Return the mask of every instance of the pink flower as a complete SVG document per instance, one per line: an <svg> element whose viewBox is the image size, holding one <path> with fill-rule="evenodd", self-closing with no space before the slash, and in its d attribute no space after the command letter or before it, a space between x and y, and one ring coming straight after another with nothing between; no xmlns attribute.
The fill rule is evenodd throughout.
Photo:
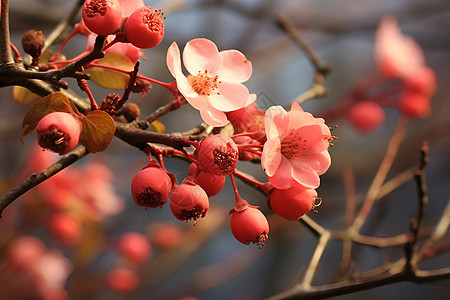
<svg viewBox="0 0 450 300"><path fill-rule="evenodd" d="M179 91L194 108L200 111L201 116L204 121L210 125L218 127L226 125L229 122L225 113L239 109L248 105L256 100L256 94L249 94L248 89L241 83L248 80L252 73L252 64L242 53L236 50L232 50L218 51L217 47L212 41L202 38L198 38L192 40L186 44L183 53L183 61L187 71L192 75L185 76L182 72L181 65L180 52L178 46L175 42L169 47L166 60L169 70L176 80Z"/></svg>
<svg viewBox="0 0 450 300"><path fill-rule="evenodd" d="M381 20L375 35L375 58L377 62L380 73L387 78L406 78L420 69L425 66L425 59L421 48L413 38L402 34L395 18L391 16L386 16Z"/></svg>
<svg viewBox="0 0 450 300"><path fill-rule="evenodd" d="M264 145L261 161L262 166L266 173L271 184L278 189L286 189L292 186L295 181L308 188L317 188L320 183L319 175L327 171L331 163L331 159L327 150L329 145L329 140L331 135L329 129L325 124L323 119L314 117L309 113L304 112L297 103L292 103L291 111L287 112L280 106L274 106L269 108L266 112L264 122L267 141Z"/></svg>

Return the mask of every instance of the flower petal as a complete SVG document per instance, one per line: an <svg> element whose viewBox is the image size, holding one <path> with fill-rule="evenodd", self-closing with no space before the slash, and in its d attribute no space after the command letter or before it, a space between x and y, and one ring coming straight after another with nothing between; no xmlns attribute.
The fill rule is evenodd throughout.
<svg viewBox="0 0 450 300"><path fill-rule="evenodd" d="M202 110L200 110L200 112L201 116L205 123L206 123L211 126L217 127L221 127L224 126L229 123L229 121L225 113L216 109L209 105L208 109Z"/></svg>
<svg viewBox="0 0 450 300"><path fill-rule="evenodd" d="M282 155L282 159L278 168L274 176L268 178L270 182L275 188L280 189L286 189L291 187L294 182L294 179L292 175L293 168L291 162L283 156Z"/></svg>
<svg viewBox="0 0 450 300"><path fill-rule="evenodd" d="M248 100L247 101L244 107L246 107L253 103L257 100L257 95L255 94L249 94Z"/></svg>
<svg viewBox="0 0 450 300"><path fill-rule="evenodd" d="M215 44L211 41L207 39L203 38L198 38L192 40L187 43L184 49L183 54L183 61L185 66L189 73L193 75L198 75L199 72L203 73L205 70L209 72L213 75L216 75L216 72L220 69L221 58L218 50Z"/></svg>
<svg viewBox="0 0 450 300"><path fill-rule="evenodd" d="M291 105L291 111L298 111L303 112L303 110L297 102L293 102Z"/></svg>
<svg viewBox="0 0 450 300"><path fill-rule="evenodd" d="M217 74L220 80L225 81L237 83L241 83L247 81L251 77L252 73L252 65L250 61L246 58L244 54L237 50L227 50L219 52L222 59L222 65Z"/></svg>
<svg viewBox="0 0 450 300"><path fill-rule="evenodd" d="M280 164L282 159L281 148L281 144L278 138L267 140L264 146L261 158L261 163L262 167L267 175L268 176L273 176L278 168Z"/></svg>
<svg viewBox="0 0 450 300"><path fill-rule="evenodd" d="M181 65L180 52L178 46L176 42L173 42L169 48L168 49L166 57L166 63L170 72L174 78L177 78L177 72L182 73L181 69Z"/></svg>
<svg viewBox="0 0 450 300"><path fill-rule="evenodd" d="M322 134L322 130L321 126L317 125L310 125L306 126L303 126L295 130L288 131L288 135L281 141L286 144L289 143L292 147L296 146L298 153L302 153L304 155L309 155L310 153L314 153L321 152L327 150L329 146L329 142L327 137Z"/></svg>
<svg viewBox="0 0 450 300"><path fill-rule="evenodd" d="M272 106L266 111L264 119L265 130L267 138L268 139L276 138L284 135L287 130L289 124L289 120L288 115L284 108L280 106Z"/></svg>
<svg viewBox="0 0 450 300"><path fill-rule="evenodd" d="M214 93L208 96L209 103L218 110L226 112L236 110L244 107L249 97L249 92L247 88L243 85L234 83L223 82L218 84L217 93Z"/></svg>
<svg viewBox="0 0 450 300"><path fill-rule="evenodd" d="M331 164L331 159L328 151L324 151L319 153L313 153L308 155L301 160L291 160L293 168L293 178L299 183L306 187L313 188L317 188L320 184L320 180L319 176L327 171Z"/></svg>

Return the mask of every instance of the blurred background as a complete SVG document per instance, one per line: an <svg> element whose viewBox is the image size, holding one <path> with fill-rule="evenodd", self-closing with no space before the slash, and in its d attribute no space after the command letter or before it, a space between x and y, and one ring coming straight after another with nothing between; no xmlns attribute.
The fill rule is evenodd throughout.
<svg viewBox="0 0 450 300"><path fill-rule="evenodd" d="M381 18L386 15L395 15L402 31L416 39L425 53L427 64L436 71L437 91L432 101L432 112L429 118L410 122L405 137L388 178L418 164L420 144L426 139L430 147L430 160L427 172L429 201L423 225L429 230L436 224L450 197L450 135L450 100L450 2L445 0L305 0L287 1L259 0L143 1L166 12L164 40L158 47L144 51L147 61L142 61L140 73L167 83L173 81L165 63L166 50L174 40L181 48L192 38L203 37L213 40L220 50L237 49L243 52L253 64L253 76L246 84L250 91L258 95L257 105L262 109L277 104L286 105L309 88L316 72L307 57L276 24L276 16L281 13L291 20L307 42L331 67L331 73L323 83L329 90L329 96L304 103L303 109L317 115L345 95L357 82L375 71L374 50L374 33ZM234 239L229 228L228 212L234 204L234 195L228 178L223 192L211 199L209 213L195 225L176 221L167 205L160 209L145 210L134 203L129 189L133 176L149 161L145 154L115 138L106 152L87 156L70 168L82 169L90 164L100 162L109 167L113 173L112 185L123 206L119 213L102 218L95 232L84 245L100 240L95 250L78 250L54 241L45 229L45 215L37 192L25 194L6 210L0 222L0 253L5 257L7 242L21 235L33 235L43 240L49 249L57 249L75 263L65 286L71 299L180 299L189 296L205 299L262 299L280 293L300 281L318 241L301 223L284 221L266 209L266 197L238 180L240 195L254 205L259 205L270 219L271 231L265 247L242 245ZM372 133L362 136L345 119L332 121L339 139L331 150L332 166L322 178L318 192L323 201L318 213L309 213L310 217L325 227L334 230L344 229L345 201L342 173L343 167L350 166L355 174L357 199L362 201L362 196L370 185L399 117L397 110L386 109L386 121ZM115 292L103 284L106 273L123 262L113 248L114 240L128 231L140 232L152 239L156 226L163 222L178 226L182 232L177 245L167 249L152 247L152 257L149 262L138 267L139 285L135 291L128 293ZM12 88L1 88L0 93L0 190L2 194L19 182L34 159L35 134L26 137L24 145L19 140L24 115L29 107L13 102ZM367 235L390 236L409 231L409 219L417 214L417 196L415 183L410 181L377 203L361 231ZM11 40L20 49L22 33L30 29L40 30L47 35L68 13L77 1L37 0L10 0ZM434 299L448 299L450 295L449 280L423 284L401 283L382 287L335 298L350 299L417 299L427 297ZM354 246L354 270L361 273L403 256L402 247L379 249L363 246ZM340 241L333 241L328 245L312 284L323 284L331 281L341 261L342 247ZM197 111L186 105L179 110L160 119L168 132L179 132L196 126L201 120ZM170 101L172 95L161 87L153 85L152 91L144 97L134 94L130 100L138 104L144 116ZM166 169L175 174L179 184L187 175L187 163L174 159L165 159ZM78 35L65 48L64 53L69 59L84 51L86 38ZM420 265L423 270L448 266L450 254L444 251L440 256ZM264 174L259 165L240 162L237 167L264 181ZM91 83L90 87L99 102L109 91ZM442 246L447 250L450 242L447 233ZM76 92L76 81L67 80ZM0 270L3 278L7 271L3 266Z"/></svg>

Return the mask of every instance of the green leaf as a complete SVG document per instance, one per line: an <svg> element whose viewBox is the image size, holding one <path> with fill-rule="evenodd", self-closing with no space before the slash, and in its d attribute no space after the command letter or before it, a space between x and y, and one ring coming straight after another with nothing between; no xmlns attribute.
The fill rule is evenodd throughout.
<svg viewBox="0 0 450 300"><path fill-rule="evenodd" d="M100 86L109 89L125 89L130 77L128 74L118 71L103 68L99 67L93 67L85 70L86 73L91 74L91 80ZM112 52L105 53L105 57L98 61L96 64L108 66L123 70L129 72L134 69L134 65L128 57Z"/></svg>
<svg viewBox="0 0 450 300"><path fill-rule="evenodd" d="M42 98L30 107L23 120L22 128L25 128L20 138L23 143L23 138L34 130L40 120L46 115L53 112L59 112L76 113L72 107L71 103L68 99L66 95L60 92L56 92Z"/></svg>
<svg viewBox="0 0 450 300"><path fill-rule="evenodd" d="M114 121L109 114L103 111L97 110L88 113L85 117L80 120L82 122L83 128L80 137L80 142L86 147L89 152L94 153L104 151L109 145L113 137L115 130L115 125Z"/></svg>
<svg viewBox="0 0 450 300"><path fill-rule="evenodd" d="M14 101L20 104L28 105L29 104L41 98L42 97L21 86L14 86L13 89L13 97Z"/></svg>

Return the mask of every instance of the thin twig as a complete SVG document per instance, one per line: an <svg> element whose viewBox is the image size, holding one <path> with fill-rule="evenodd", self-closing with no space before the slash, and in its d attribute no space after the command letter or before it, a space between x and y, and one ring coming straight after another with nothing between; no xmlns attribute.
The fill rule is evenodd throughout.
<svg viewBox="0 0 450 300"><path fill-rule="evenodd" d="M44 53L47 48L51 46L66 29L73 22L77 16L85 0L78 0L70 12L53 30L46 38L45 44L43 50L42 48L42 53Z"/></svg>
<svg viewBox="0 0 450 300"><path fill-rule="evenodd" d="M405 129L408 123L408 119L404 117L401 117L398 123L394 133L391 139L383 159L378 170L368 191L362 207L359 213L356 217L351 228L354 233L358 232L366 220L374 202L387 175L392 165L398 150L399 145L403 139Z"/></svg>
<svg viewBox="0 0 450 300"><path fill-rule="evenodd" d="M3 210L15 200L22 195L34 187L51 177L65 168L69 166L83 157L88 154L87 150L84 146L80 145L76 149L69 153L61 157L61 159L46 169L36 174L32 174L27 177L24 181L9 191L4 195L0 199L0 217L2 216Z"/></svg>
<svg viewBox="0 0 450 300"><path fill-rule="evenodd" d="M277 22L286 33L295 41L298 46L300 46L314 65L317 71L325 76L329 73L330 69L329 65L318 56L312 49L303 39L290 20L283 14L277 14Z"/></svg>

